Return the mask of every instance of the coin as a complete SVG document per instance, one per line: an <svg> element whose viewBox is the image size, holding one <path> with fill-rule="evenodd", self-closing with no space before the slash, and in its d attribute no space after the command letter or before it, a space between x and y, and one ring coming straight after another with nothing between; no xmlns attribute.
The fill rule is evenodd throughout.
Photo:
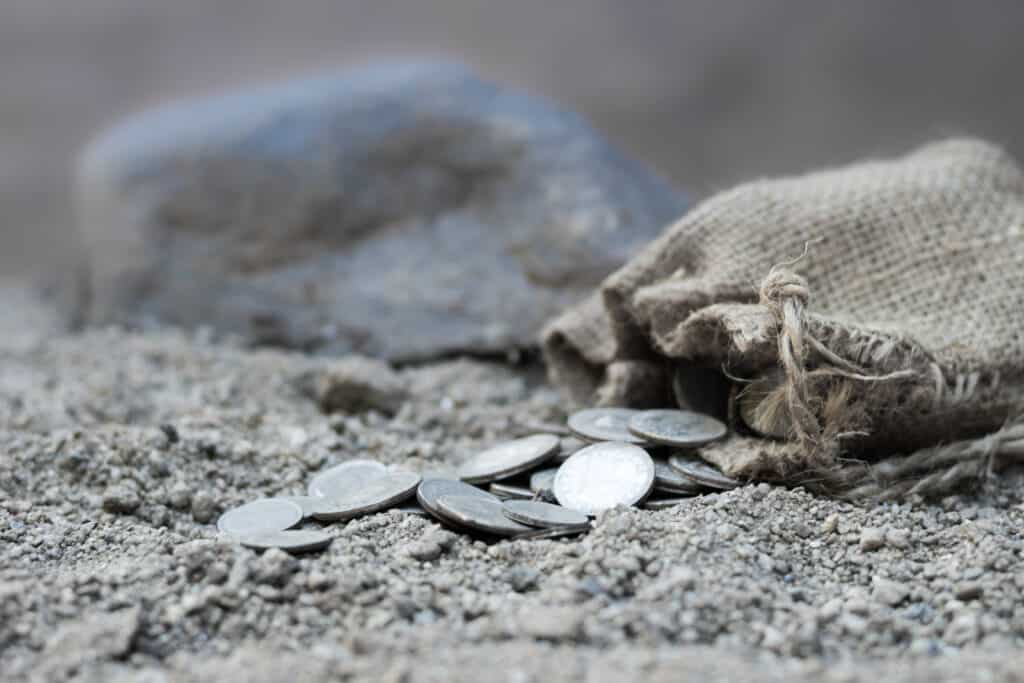
<svg viewBox="0 0 1024 683"><path fill-rule="evenodd" d="M529 488L535 493L543 493L552 491L555 476L558 471L558 467L539 470L531 474Z"/></svg>
<svg viewBox="0 0 1024 683"><path fill-rule="evenodd" d="M332 542L333 537L326 533L316 530L283 530L281 531L267 531L247 533L238 537L238 541L243 545L250 548L264 550L272 548L278 548L293 553L309 552L325 548Z"/></svg>
<svg viewBox="0 0 1024 683"><path fill-rule="evenodd" d="M533 468L549 458L558 448L559 440L557 436L548 434L539 434L503 443L483 451L464 464L458 470L459 478L468 483L485 483L510 477Z"/></svg>
<svg viewBox="0 0 1024 683"><path fill-rule="evenodd" d="M527 532L522 533L512 537L516 540L535 540L550 539L578 535L591 529L589 525L575 525L573 526L567 526L547 528L534 528Z"/></svg>
<svg viewBox="0 0 1024 683"><path fill-rule="evenodd" d="M481 489L457 480L439 477L424 478L417 490L416 498L422 507L437 520L447 523L453 523L440 509L437 500L444 495L475 496L500 503L500 499L493 495Z"/></svg>
<svg viewBox="0 0 1024 683"><path fill-rule="evenodd" d="M350 489L340 495L320 498L313 516L320 521L334 521L350 519L355 517L380 511L396 505L412 496L420 482L420 475L410 472L394 471L371 480L358 490Z"/></svg>
<svg viewBox="0 0 1024 683"><path fill-rule="evenodd" d="M439 508L445 516L470 529L501 536L510 536L531 530L531 528L514 521L504 515L501 501L491 501L476 496L442 495L437 502Z"/></svg>
<svg viewBox="0 0 1024 683"><path fill-rule="evenodd" d="M559 469L554 482L554 495L558 502L565 507L592 515L619 505L631 506L643 500L650 492L653 486L655 471L653 460L645 450L633 444L617 442L605 442L591 445L571 456Z"/></svg>
<svg viewBox="0 0 1024 683"><path fill-rule="evenodd" d="M313 517L314 506L319 497L311 496L283 496L282 499L293 502L299 506L303 514L303 519L307 519Z"/></svg>
<svg viewBox="0 0 1024 683"><path fill-rule="evenodd" d="M256 532L285 530L299 523L303 517L302 509L296 503L280 498L265 498L250 502L224 512L217 521L218 529L222 532L236 536Z"/></svg>
<svg viewBox="0 0 1024 683"><path fill-rule="evenodd" d="M562 526L574 526L587 525L589 521L588 515L557 505L538 501L522 500L508 500L503 503L503 511L506 516L515 521L529 526L546 528Z"/></svg>
<svg viewBox="0 0 1024 683"><path fill-rule="evenodd" d="M723 490L735 488L742 485L742 483L725 475L717 469L696 455L683 453L679 453L672 456L669 460L670 466L684 476L703 486Z"/></svg>
<svg viewBox="0 0 1024 683"><path fill-rule="evenodd" d="M494 482L489 485L489 492L503 500L514 499L523 499L528 500L533 498L535 494L531 489L498 482Z"/></svg>
<svg viewBox="0 0 1024 683"><path fill-rule="evenodd" d="M686 495L698 495L704 490L702 486L691 479L682 475L665 461L660 459L655 459L655 491Z"/></svg>
<svg viewBox="0 0 1024 683"><path fill-rule="evenodd" d="M339 464L319 473L312 479L308 487L309 496L318 497L328 497L332 495L343 493L351 488L358 488L375 478L384 475L388 469L382 464L372 460L364 459L358 459Z"/></svg>
<svg viewBox="0 0 1024 683"><path fill-rule="evenodd" d="M644 509L654 511L668 509L682 505L690 504L695 499L692 497L668 497L664 498L649 498L640 506Z"/></svg>
<svg viewBox="0 0 1024 683"><path fill-rule="evenodd" d="M630 432L628 428L630 419L639 411L620 408L597 408L583 410L575 413L568 418L568 427L576 436L591 442L613 441L640 445L645 444L646 440Z"/></svg>
<svg viewBox="0 0 1024 683"><path fill-rule="evenodd" d="M555 454L552 459L556 463L560 464L573 454L590 443L573 436L561 437L559 444L559 449Z"/></svg>
<svg viewBox="0 0 1024 683"><path fill-rule="evenodd" d="M689 411L675 410L649 410L636 413L629 421L628 428L632 433L651 442L677 447L696 447L723 437L728 432L725 424L714 418Z"/></svg>
<svg viewBox="0 0 1024 683"><path fill-rule="evenodd" d="M392 508L393 512L401 514L407 514L422 517L429 517L429 513L416 502L412 502Z"/></svg>

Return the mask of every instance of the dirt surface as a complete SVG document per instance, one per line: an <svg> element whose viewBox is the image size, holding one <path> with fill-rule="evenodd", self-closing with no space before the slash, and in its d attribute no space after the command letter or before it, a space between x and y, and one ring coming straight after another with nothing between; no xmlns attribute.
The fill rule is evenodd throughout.
<svg viewBox="0 0 1024 683"><path fill-rule="evenodd" d="M171 681L214 680L516 681L723 680L1021 680L1024 625L1021 477L1015 473L976 496L862 508L762 484L700 498L666 512L617 509L600 516L592 533L580 539L489 543L447 531L427 519L390 512L327 527L337 538L326 552L294 558L276 550L258 554L219 538L213 521L222 509L260 496L303 492L311 473L351 457L369 457L421 471L447 471L482 447L523 432L522 421L562 419L564 406L536 367L459 359L399 370L406 398L382 412L323 414L316 399L318 385L339 368L338 361L272 351L251 351L201 333L96 331L70 337L56 332L51 318L20 289L0 286L0 659L5 680Z"/></svg>

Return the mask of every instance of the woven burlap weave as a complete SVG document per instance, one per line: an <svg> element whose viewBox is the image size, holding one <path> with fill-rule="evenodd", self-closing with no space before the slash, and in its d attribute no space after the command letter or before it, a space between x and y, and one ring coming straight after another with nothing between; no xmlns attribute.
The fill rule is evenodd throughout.
<svg viewBox="0 0 1024 683"><path fill-rule="evenodd" d="M1024 384L1024 174L1002 150L980 141L955 140L933 144L893 161L873 161L792 178L752 182L700 203L603 284L599 292L549 324L542 339L552 378L582 403L644 407L670 403L672 374L697 367L718 368L732 385L730 404L738 435L701 453L732 476L811 483L844 491L865 490L885 479L885 490L911 491L942 460L946 472L961 453L971 453L970 477L985 471L1003 441L1018 450L1017 430L1007 439L990 436L1021 412ZM940 454L905 471L897 484L892 457L942 445ZM861 463L884 461L888 464L865 468Z"/></svg>

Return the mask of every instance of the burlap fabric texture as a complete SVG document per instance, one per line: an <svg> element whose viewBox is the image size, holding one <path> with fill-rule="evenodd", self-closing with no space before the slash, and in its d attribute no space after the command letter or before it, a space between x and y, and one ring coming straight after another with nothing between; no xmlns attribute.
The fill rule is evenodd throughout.
<svg viewBox="0 0 1024 683"><path fill-rule="evenodd" d="M943 494L991 471L1000 452L1013 456L1024 449L1024 428L1016 421L1024 404L1024 174L1009 156L995 146L972 139L933 143L897 160L868 162L791 178L753 182L703 201L604 283L596 294L547 325L542 339L552 378L582 403L642 407L672 404L672 381L679 401L716 395L714 376L722 377L735 435L700 453L732 476L806 484L846 495L900 496L912 492Z"/></svg>

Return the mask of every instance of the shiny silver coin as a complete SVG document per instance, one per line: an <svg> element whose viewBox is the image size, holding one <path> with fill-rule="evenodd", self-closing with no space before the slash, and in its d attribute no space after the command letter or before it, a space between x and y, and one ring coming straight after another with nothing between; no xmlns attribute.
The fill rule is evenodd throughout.
<svg viewBox="0 0 1024 683"><path fill-rule="evenodd" d="M533 468L548 459L558 448L559 440L557 436L548 434L538 434L503 443L483 451L462 465L458 471L459 478L468 483L485 483L510 477Z"/></svg>
<svg viewBox="0 0 1024 683"><path fill-rule="evenodd" d="M504 515L502 503L498 501L491 501L475 496L445 495L439 498L437 503L444 516L455 521L461 526L474 530L490 534L504 536L511 536L528 531L530 527L521 524L510 519Z"/></svg>
<svg viewBox="0 0 1024 683"><path fill-rule="evenodd" d="M534 528L527 532L522 533L512 537L516 540L537 540L552 539L571 536L575 536L587 532L592 527L588 524L586 525L567 526L547 528Z"/></svg>
<svg viewBox="0 0 1024 683"><path fill-rule="evenodd" d="M660 459L655 459L655 491L683 495L698 495L704 491L704 487L689 478L682 475L665 461Z"/></svg>
<svg viewBox="0 0 1024 683"><path fill-rule="evenodd" d="M392 508L392 512L399 514L405 514L422 517L430 517L429 513L416 502L411 502Z"/></svg>
<svg viewBox="0 0 1024 683"><path fill-rule="evenodd" d="M238 537L238 541L243 545L250 548L264 550L272 548L277 548L292 553L298 553L309 552L323 549L330 545L333 539L329 534L316 530L285 530L281 531L269 531L248 533Z"/></svg>
<svg viewBox="0 0 1024 683"><path fill-rule="evenodd" d="M348 489L344 494L319 499L313 516L320 521L339 521L377 512L394 506L410 498L415 492L421 480L420 475L411 472L393 471L368 482L358 490Z"/></svg>
<svg viewBox="0 0 1024 683"><path fill-rule="evenodd" d="M559 449L552 458L553 462L560 464L576 452L587 446L590 442L585 441L574 436L568 436L560 439L559 445Z"/></svg>
<svg viewBox="0 0 1024 683"><path fill-rule="evenodd" d="M480 497L493 502L500 503L500 499L484 490L457 480L438 477L424 478L417 489L416 498L419 503L431 516L442 522L458 525L444 515L438 504L440 497L447 495L470 496Z"/></svg>
<svg viewBox="0 0 1024 683"><path fill-rule="evenodd" d="M514 521L533 527L549 528L563 526L579 526L589 524L589 519L587 515L558 505L537 501L523 500L509 500L504 502L503 507L504 514Z"/></svg>
<svg viewBox="0 0 1024 683"><path fill-rule="evenodd" d="M558 503L567 508L592 515L619 505L632 506L645 499L653 488L655 469L652 459L644 449L632 444L617 442L605 442L591 445L571 456L559 469L554 482L553 490Z"/></svg>
<svg viewBox="0 0 1024 683"><path fill-rule="evenodd" d="M558 467L547 468L531 473L529 487L535 493L544 493L552 491L555 476L558 471Z"/></svg>
<svg viewBox="0 0 1024 683"><path fill-rule="evenodd" d="M647 441L629 431L629 421L639 412L634 410L619 408L598 408L583 410L575 413L568 418L568 427L579 438L592 442L612 441L642 445Z"/></svg>
<svg viewBox="0 0 1024 683"><path fill-rule="evenodd" d="M650 442L684 448L696 447L721 438L727 433L727 426L715 418L690 411L674 410L649 410L639 412L629 420L628 427L631 433Z"/></svg>
<svg viewBox="0 0 1024 683"><path fill-rule="evenodd" d="M303 519L308 519L313 516L314 506L319 499L319 497L309 496L283 496L282 499L292 502L298 505L302 511L303 515Z"/></svg>
<svg viewBox="0 0 1024 683"><path fill-rule="evenodd" d="M497 482L489 484L489 492L503 500L530 500L536 495L531 489L523 487Z"/></svg>
<svg viewBox="0 0 1024 683"><path fill-rule="evenodd" d="M696 498L692 497L680 497L650 498L640 505L642 509L654 511L668 509L691 503Z"/></svg>
<svg viewBox="0 0 1024 683"><path fill-rule="evenodd" d="M308 489L309 495L315 497L327 497L343 494L347 491L360 488L366 483L387 473L387 468L382 464L375 461L364 459L357 459L337 465L315 475L309 484Z"/></svg>
<svg viewBox="0 0 1024 683"><path fill-rule="evenodd" d="M303 517L302 509L295 503L281 498L267 498L256 500L224 512L217 521L219 531L235 536L263 531L283 531L299 523Z"/></svg>
<svg viewBox="0 0 1024 683"><path fill-rule="evenodd" d="M703 486L721 490L728 490L742 485L742 483L725 475L719 470L696 455L680 453L672 456L669 461L670 466L684 476Z"/></svg>

